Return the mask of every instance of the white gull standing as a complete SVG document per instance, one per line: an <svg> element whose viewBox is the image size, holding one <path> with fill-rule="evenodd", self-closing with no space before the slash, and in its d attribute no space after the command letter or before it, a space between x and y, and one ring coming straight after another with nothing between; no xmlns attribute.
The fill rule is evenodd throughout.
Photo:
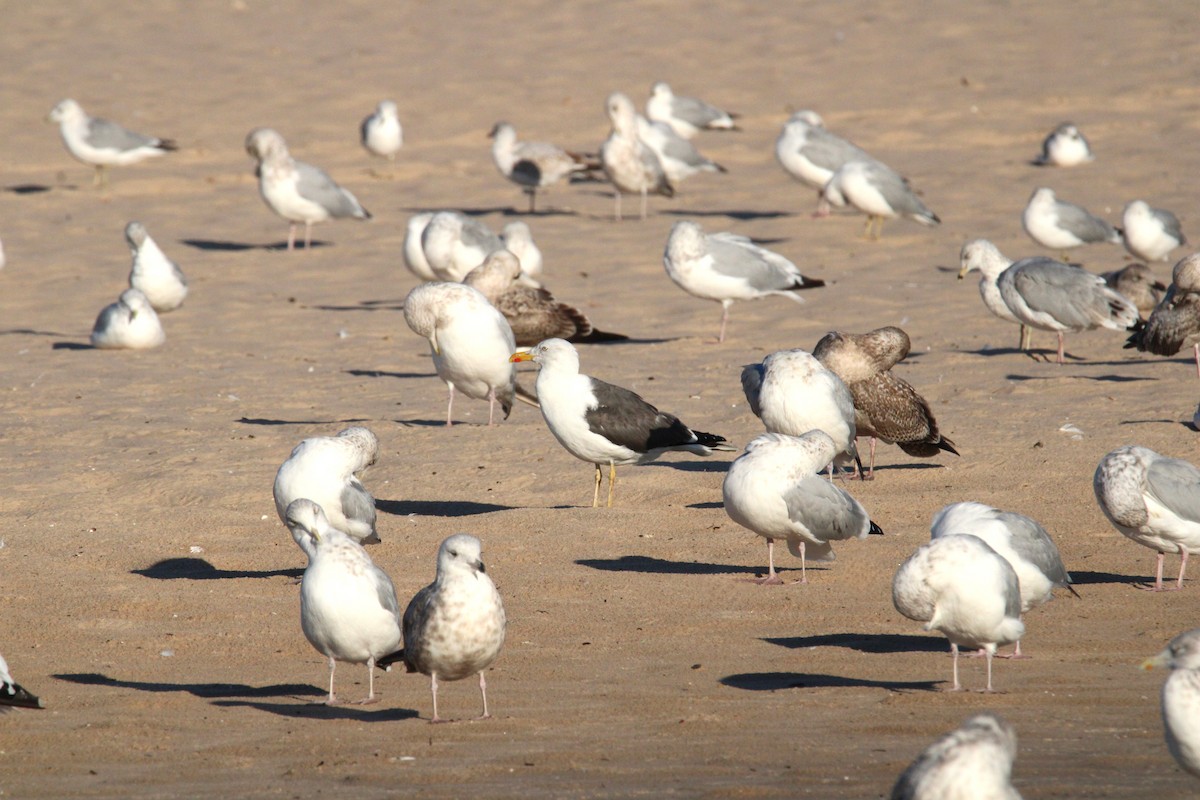
<svg viewBox="0 0 1200 800"><path fill-rule="evenodd" d="M1142 200L1136 200L1127 204L1122 214L1122 235L1126 249L1135 257L1148 261L1166 261L1173 250L1187 243L1178 218L1169 210L1152 207Z"/></svg>
<svg viewBox="0 0 1200 800"><path fill-rule="evenodd" d="M825 286L824 281L803 276L795 265L783 256L756 245L749 238L725 232L706 234L699 224L682 219L673 224L668 237L663 258L664 267L671 280L690 295L722 303L722 314L718 342L724 341L729 309L735 300L751 300L773 295L783 296L802 304L799 290Z"/></svg>
<svg viewBox="0 0 1200 800"><path fill-rule="evenodd" d="M494 425L495 407L499 403L505 419L509 416L516 390L515 369L508 359L516 347L512 329L501 313L476 289L456 283L431 282L414 288L405 299L404 318L413 331L428 340L437 374L448 386L447 427L452 425L452 408L456 390L471 398L488 400L489 405L488 426Z"/></svg>
<svg viewBox="0 0 1200 800"><path fill-rule="evenodd" d="M925 205L912 189L907 180L880 161L849 161L835 171L822 191L822 198L835 208L850 205L867 215L864 235L876 240L880 237L884 218L906 217L926 226L937 226L941 219Z"/></svg>
<svg viewBox="0 0 1200 800"><path fill-rule="evenodd" d="M280 519L286 523L287 508L295 499L306 498L320 505L329 524L361 543L379 543L376 527L377 515L374 498L361 482L361 477L368 467L376 463L378 452L378 437L366 427L354 426L341 431L335 436L312 437L299 442L277 471L273 487L275 506Z"/></svg>
<svg viewBox="0 0 1200 800"><path fill-rule="evenodd" d="M4 658L0 655L0 713L14 707L39 709L44 707L40 699L15 682L10 673L8 665Z"/></svg>
<svg viewBox="0 0 1200 800"><path fill-rule="evenodd" d="M1163 651L1143 663L1143 668L1150 669L1156 666L1165 667L1171 671L1161 691L1161 705L1166 743L1169 751L1179 765L1193 776L1200 777L1200 627L1175 636Z"/></svg>
<svg viewBox="0 0 1200 800"><path fill-rule="evenodd" d="M602 145L600 154L603 170L614 186L615 220L621 220L621 194L626 193L641 195L641 220L646 218L648 194L660 194L671 198L674 194L674 189L654 151L639 138L636 111L633 104L627 96L618 92L610 95L606 102L606 109L611 125L610 135Z"/></svg>
<svg viewBox="0 0 1200 800"><path fill-rule="evenodd" d="M1015 642L1023 636L1025 627L1020 619L1021 601L1018 578L1010 563L981 539L972 535L956 534L937 538L922 546L901 565L894 576L892 589L894 606L904 617L924 623L924 630L938 630L950 640L953 657L951 692L961 690L958 674L959 646L984 650L987 666L987 692L992 691L992 660L997 647Z"/></svg>
<svg viewBox="0 0 1200 800"><path fill-rule="evenodd" d="M785 124L776 142L775 154L778 162L789 175L816 190L818 195L818 207L812 216L820 217L829 215L829 205L823 198L822 190L836 171L850 161L872 162L876 159L854 144L827 130L822 119L816 112L806 109L794 113Z"/></svg>
<svg viewBox="0 0 1200 800"><path fill-rule="evenodd" d="M835 559L831 542L853 538L864 539L870 534L883 534L882 529L872 521L863 506L846 492L815 474L831 461L836 451L833 441L822 431L812 430L798 437L775 433L761 434L746 445L745 452L732 462L722 486L725 511L733 521L765 538L768 545L768 575L755 581L760 584L783 584L775 571L773 560L774 539L784 539L790 552L801 559L802 576L799 583L806 583L806 560L831 561Z"/></svg>
<svg viewBox="0 0 1200 800"><path fill-rule="evenodd" d="M538 280L543 270L543 254L533 239L532 230L528 224L518 219L505 224L501 230L500 237L505 249L517 257L520 267L520 279L523 284L537 288L539 285Z"/></svg>
<svg viewBox="0 0 1200 800"><path fill-rule="evenodd" d="M453 282L461 281L471 270L480 265L489 254L505 247L498 236L482 222L459 211L439 211L429 220L421 234L421 244L427 263L438 280Z"/></svg>
<svg viewBox="0 0 1200 800"><path fill-rule="evenodd" d="M1049 249L1061 251L1091 243L1121 243L1121 235L1112 225L1078 205L1057 199L1053 189L1041 187L1035 190L1022 214L1022 225L1025 231L1034 242Z"/></svg>
<svg viewBox="0 0 1200 800"><path fill-rule="evenodd" d="M1079 165L1095 159L1087 140L1074 124L1066 122L1056 127L1043 141L1041 153L1033 159L1032 164L1038 166L1054 166L1067 167Z"/></svg>
<svg viewBox="0 0 1200 800"><path fill-rule="evenodd" d="M301 628L311 645L328 659L330 676L327 704L337 704L334 681L336 661L367 665L369 694L358 703L366 704L376 702L373 684L375 664L383 657L396 651L401 641L401 622L395 588L389 576L377 566L359 543L330 525L319 505L302 497L289 504L284 515L288 526L302 531L302 535L293 534L299 543L302 537L311 542L310 560L301 581L300 602Z"/></svg>
<svg viewBox="0 0 1200 800"><path fill-rule="evenodd" d="M146 230L143 224L137 221L128 223L125 229L125 238L131 249L132 263L129 279L130 286L143 292L156 312L166 312L179 308L188 294L188 282L177 264L166 256Z"/></svg>
<svg viewBox="0 0 1200 800"><path fill-rule="evenodd" d="M537 190L549 187L574 173L584 172L598 167L594 157L568 151L551 143L541 142L520 142L515 129L509 122L496 122L490 133L493 160L499 172L510 181L522 188L529 198L529 213L535 213Z"/></svg>
<svg viewBox="0 0 1200 800"><path fill-rule="evenodd" d="M646 105L646 116L652 121L666 123L680 136L686 139L692 138L701 130L737 130L734 120L736 115L711 105L704 101L693 97L675 95L670 86L666 82L658 81L651 88L651 93Z"/></svg>
<svg viewBox="0 0 1200 800"><path fill-rule="evenodd" d="M654 151L660 162L669 181L674 185L700 172L710 172L723 173L727 172L726 168L702 155L689 140L679 135L666 122L652 122L638 114L637 118L639 139Z"/></svg>
<svg viewBox="0 0 1200 800"><path fill-rule="evenodd" d="M396 103L390 100L382 100L373 113L364 118L360 126L360 138L362 146L371 154L386 159L394 165L395 159L403 145L403 131Z"/></svg>
<svg viewBox="0 0 1200 800"><path fill-rule="evenodd" d="M536 385L537 395L547 427L563 447L577 458L595 466L595 482L592 508L597 507L602 476L601 465L609 466L608 507L612 506L616 465L649 463L668 451L684 451L705 457L715 451L733 451L724 437L690 429L674 415L660 411L634 392L581 373L578 353L571 343L552 337L529 350L512 354L512 362L533 361L540 366Z"/></svg>
<svg viewBox="0 0 1200 800"><path fill-rule="evenodd" d="M1101 459L1093 478L1093 489L1101 509L1117 531L1139 544L1157 550L1156 579L1152 591L1164 591L1163 572L1165 553L1180 553L1181 563L1175 590L1182 589L1189 553L1200 553L1200 469L1186 461L1163 456L1145 447L1128 445L1112 451Z"/></svg>
<svg viewBox="0 0 1200 800"><path fill-rule="evenodd" d="M1011 783L1011 772L1017 749L1016 733L1012 726L995 714L986 712L969 717L961 726L942 737L925 749L901 775L891 791L890 800L1021 800L1021 796Z"/></svg>
<svg viewBox="0 0 1200 800"><path fill-rule="evenodd" d="M427 260L422 244L423 233L436 212L427 211L414 214L407 221L403 250L405 264L411 273L423 281L433 281L440 280Z"/></svg>
<svg viewBox="0 0 1200 800"><path fill-rule="evenodd" d="M68 151L74 158L95 168L94 185L103 186L107 181L107 167L129 165L176 150L178 146L171 140L148 136L130 131L117 124L101 118L90 117L74 99L63 99L49 112L48 119L59 124L61 136Z"/></svg>
<svg viewBox="0 0 1200 800"><path fill-rule="evenodd" d="M303 223L305 227L305 250L310 246L312 224L330 219L352 218L362 220L370 219L371 215L349 191L340 186L323 170L292 158L284 139L278 132L268 128L256 128L247 135L245 146L248 153L257 160L256 172L259 179L259 191L264 201L271 210L289 222L288 251L294 250L297 224Z"/></svg>
<svg viewBox="0 0 1200 800"><path fill-rule="evenodd" d="M958 280L963 280L971 271L978 270L982 274L978 285L980 294L986 308L1000 319L1020 325L1019 349L1027 352L1031 343L1031 329L1015 316L1001 295L997 283L999 276L1013 264L1012 260L1004 256L992 242L984 239L978 239L965 243L960 252L960 269L958 273Z"/></svg>
<svg viewBox="0 0 1200 800"><path fill-rule="evenodd" d="M487 702L485 671L497 658L504 642L506 630L506 618L502 600L481 559L481 542L474 536L462 533L447 537L438 550L436 579L413 597L403 615L403 649L382 660L380 667L403 660L408 671L430 675L433 701L431 724L444 721L438 714L437 700L439 680L454 681L478 674L483 707L479 720L490 718Z"/></svg>
<svg viewBox="0 0 1200 800"><path fill-rule="evenodd" d="M165 334L158 316L144 293L138 289L130 288L121 293L117 301L104 308L98 316L90 336L91 345L101 349L148 349L160 346L165 342Z"/></svg>
<svg viewBox="0 0 1200 800"><path fill-rule="evenodd" d="M1164 356L1174 355L1185 347L1192 346L1199 378L1200 374L1200 254L1191 254L1176 264L1173 270L1172 284L1159 304L1152 312L1144 328L1133 333L1125 344L1125 348L1134 348Z"/></svg>

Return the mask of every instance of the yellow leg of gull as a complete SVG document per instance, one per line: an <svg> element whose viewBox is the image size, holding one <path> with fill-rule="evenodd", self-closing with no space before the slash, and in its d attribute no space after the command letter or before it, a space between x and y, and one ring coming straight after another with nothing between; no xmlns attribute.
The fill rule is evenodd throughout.
<svg viewBox="0 0 1200 800"><path fill-rule="evenodd" d="M616 478L615 467L614 463L610 462L609 482L609 486L607 507L611 508L613 503L613 498L614 486Z"/></svg>

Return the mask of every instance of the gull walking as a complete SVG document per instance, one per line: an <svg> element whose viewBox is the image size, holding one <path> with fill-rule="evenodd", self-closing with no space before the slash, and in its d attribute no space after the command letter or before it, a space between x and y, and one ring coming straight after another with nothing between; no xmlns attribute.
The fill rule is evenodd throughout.
<svg viewBox="0 0 1200 800"><path fill-rule="evenodd" d="M1038 244L1049 249L1061 251L1091 243L1121 243L1121 235L1110 223L1092 214L1083 207L1057 199L1053 189L1042 187L1034 191L1022 215L1022 225L1028 236Z"/></svg>
<svg viewBox="0 0 1200 800"><path fill-rule="evenodd" d="M1173 250L1187 243L1178 218L1170 211L1150 206L1142 200L1135 200L1126 205L1122 217L1122 234L1126 249L1137 258L1149 261L1166 261Z"/></svg>
<svg viewBox="0 0 1200 800"><path fill-rule="evenodd" d="M1193 349L1199 378L1200 376L1200 254L1191 254L1176 264L1173 271L1172 283L1162 300L1151 314L1144 328L1132 334L1125 345L1126 349L1135 347L1140 351L1145 351L1164 356L1174 355L1190 345Z"/></svg>
<svg viewBox="0 0 1200 800"><path fill-rule="evenodd" d="M125 229L125 237L132 253L132 264L129 280L130 287L141 290L156 312L165 312L177 309L181 306L188 293L188 283L178 265L167 257L148 233L141 222L129 222Z"/></svg>
<svg viewBox="0 0 1200 800"><path fill-rule="evenodd" d="M174 141L135 133L107 120L89 116L74 99L63 99L49 113L47 119L58 123L63 141L69 153L78 160L94 167L94 186L104 186L107 182L107 167L133 164L152 157L160 156L178 149Z"/></svg>
<svg viewBox="0 0 1200 800"><path fill-rule="evenodd" d="M884 218L906 217L926 226L937 226L941 219L925 205L911 188L907 180L880 161L849 161L835 171L822 191L822 198L832 206L841 207L851 205L868 216L863 235L877 240L881 234Z"/></svg>
<svg viewBox="0 0 1200 800"><path fill-rule="evenodd" d="M148 349L160 346L165 342L165 334L157 315L145 294L135 287L123 291L117 301L104 308L95 322L90 338L92 346L101 349Z"/></svg>
<svg viewBox="0 0 1200 800"><path fill-rule="evenodd" d="M667 123L679 136L690 140L701 130L737 130L734 120L738 116L711 105L697 98L675 95L667 82L658 81L651 88L651 93L646 105L646 115L651 121Z"/></svg>
<svg viewBox="0 0 1200 800"><path fill-rule="evenodd" d="M321 506L328 523L360 543L379 543L376 525L377 515L374 498L361 481L362 474L378 460L378 437L366 427L354 426L341 431L335 436L310 437L300 442L278 469L273 486L273 495L277 513L286 525L287 510L294 500L306 498Z"/></svg>
<svg viewBox="0 0 1200 800"><path fill-rule="evenodd" d="M537 190L549 187L572 174L599 168L594 157L568 151L553 144L542 142L519 142L515 128L506 121L496 122L490 133L493 160L500 173L509 180L519 186L529 199L529 213L534 214Z"/></svg>
<svg viewBox="0 0 1200 800"><path fill-rule="evenodd" d="M1061 124L1044 139L1041 152L1031 163L1037 166L1054 166L1067 167L1074 166L1092 161L1094 157L1087 140L1074 124L1067 122Z"/></svg>
<svg viewBox="0 0 1200 800"><path fill-rule="evenodd" d="M639 194L641 198L641 220L646 218L648 194L660 194L671 198L674 194L674 189L654 151L639 138L635 107L627 96L620 93L612 93L606 101L606 109L612 127L610 134L602 146L600 156L604 171L614 186L615 220L621 220L621 193Z"/></svg>
<svg viewBox="0 0 1200 800"><path fill-rule="evenodd" d="M1145 670L1161 665L1171 671L1161 691L1161 705L1166 743L1169 751L1179 765L1193 776L1200 777L1200 627L1182 633L1173 638L1162 652L1142 663Z"/></svg>
<svg viewBox="0 0 1200 800"><path fill-rule="evenodd" d="M889 800L1021 800L1021 796L1011 784L1011 772L1017 749L1017 738L1013 727L995 714L989 712L975 715L925 749L901 775L892 789Z"/></svg>

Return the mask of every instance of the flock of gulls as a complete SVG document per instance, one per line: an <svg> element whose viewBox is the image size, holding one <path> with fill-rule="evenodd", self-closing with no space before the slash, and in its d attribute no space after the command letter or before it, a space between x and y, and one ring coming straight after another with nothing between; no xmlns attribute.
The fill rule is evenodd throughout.
<svg viewBox="0 0 1200 800"><path fill-rule="evenodd" d="M404 320L429 345L437 374L448 388L447 427L458 395L489 403L489 427L521 400L539 408L551 435L570 454L594 467L593 507L599 506L605 467L612 506L618 466L647 463L670 451L704 456L737 450L720 435L697 430L628 389L584 373L578 344L624 340L624 334L604 331L543 287L543 258L527 222L511 221L500 234L458 210L431 210L413 215L406 227L404 262L422 282L405 298ZM851 478L872 479L877 441L894 444L916 458L958 453L918 390L891 371L912 348L907 332L892 326L862 333L831 331L810 349L781 350L741 369L746 402L766 428L730 464L723 486L724 509L732 520L767 541L767 573L757 583L780 584L773 543L780 539L801 563L800 583L807 582L806 562L833 560L833 543L885 533L848 489ZM367 702L375 702L374 671L396 663L431 677L434 722L438 722L438 683L478 676L484 718L489 716L484 673L502 651L506 624L503 603L483 565L481 540L465 533L448 537L437 550L436 578L402 608L393 583L362 545L379 543L375 503L362 475L378 458L379 438L364 426L301 441L278 469L273 492L278 514L309 561L299 588L302 634L329 662L328 703L338 703L334 678L337 662L367 665ZM1035 189L1020 219L1032 241L1060 256L1010 259L982 238L962 246L959 278L979 270L981 300L996 317L1020 326L1019 349L1029 350L1034 329L1057 335L1057 363L1064 363L1064 333L1106 328L1128 332L1127 346L1166 356L1192 346L1200 376L1200 253L1179 260L1167 287L1142 263L1100 276L1067 262L1067 251L1090 244L1121 243L1141 262L1163 262L1187 242L1176 215L1137 199L1127 203L1119 227L1042 187ZM986 655L986 691L993 690L992 657L1010 643L1020 658L1026 613L1073 586L1051 535L1031 518L974 502L956 502L934 515L930 536L897 570L891 587L897 612L948 639L953 656L951 690L959 690L959 648ZM680 182L697 174L727 172L692 144L700 132L737 130L736 116L658 82L641 114L628 96L616 91L604 103L612 131L595 154L519 139L513 124L497 121L490 133L493 160L500 174L527 195L531 214L541 192L563 180L605 180L613 186L614 218L622 219L622 195L636 196L644 220L651 195L672 196ZM1092 479L1098 504L1118 532L1157 553L1156 591L1182 588L1189 554L1200 552L1200 470L1190 463L1130 444L1103 457ZM905 218L930 227L941 222L902 173L827 128L819 114L805 109L790 116L777 139L775 155L784 171L817 192L816 217L847 206L866 216L865 235L878 239L885 219ZM793 261L740 235L681 220L672 225L662 253L666 276L683 291L723 307L716 342L726 340L732 303L778 295L797 302L825 281L802 274ZM998 716L980 713L928 748L898 779L892 798L980 796L1018 798L1010 782L1017 734ZM294 159L278 131L257 127L245 137L265 204L290 225L286 249L293 251L301 223L307 250L313 225L332 219L371 219L356 197L319 168ZM127 290L98 316L91 338L97 348L151 348L166 341L158 315L180 308L189 293L186 278L138 222L129 222L125 234L134 257ZM1180 635L1146 665L1171 669L1162 697L1168 749L1184 769L1200 777L1200 635L1200 628ZM97 187L106 184L108 169L171 153L177 145L95 117L67 98L49 112L71 156L94 167ZM384 101L361 124L361 143L392 166L405 141L395 102ZM1068 122L1051 131L1033 164L1067 169L1093 161L1092 149L1078 128ZM39 700L14 682L0 658L0 706L40 707ZM539 367L533 392L517 383L517 362ZM1167 553L1182 557L1175 585L1163 584ZM867 469L858 450L859 437L870 438Z"/></svg>

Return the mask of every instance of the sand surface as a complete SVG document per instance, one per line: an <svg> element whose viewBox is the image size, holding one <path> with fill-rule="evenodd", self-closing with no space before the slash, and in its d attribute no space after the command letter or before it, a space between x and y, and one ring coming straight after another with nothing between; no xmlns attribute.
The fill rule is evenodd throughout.
<svg viewBox="0 0 1200 800"><path fill-rule="evenodd" d="M1127 351L1111 330L1068 336L1069 365L1042 364L1013 351L1018 331L985 312L973 281L954 280L961 243L986 236L1012 257L1042 253L1020 230L1019 211L1039 184L1112 219L1135 197L1174 210L1200 239L1194 176L1200 172L1200 52L1193 4L884 3L700 4L123 2L5 3L0 31L0 234L10 263L0 274L0 653L48 708L0 717L0 794L6 797L882 797L920 749L979 709L1002 713L1021 737L1014 782L1026 797L1195 797L1197 782L1176 768L1163 745L1157 695L1164 676L1136 668L1175 634L1200 622L1198 585L1158 595L1133 588L1152 574L1154 554L1115 533L1094 503L1091 474L1104 453L1129 442L1194 459L1197 380L1186 353L1168 360ZM764 542L726 518L719 492L728 458L675 457L621 470L615 509L589 509L592 469L560 449L530 406L488 430L485 404L460 398L453 429L444 429L445 390L399 309L415 280L402 266L404 223L417 210L460 207L497 229L526 202L492 167L486 131L501 118L522 136L595 151L608 132L603 98L620 89L641 105L654 80L741 112L742 133L702 134L697 144L730 174L692 178L674 200L652 199L650 219L614 224L604 185L556 186L532 224L550 289L633 343L582 348L584 370L634 390L693 425L743 444L762 430L739 392L738 368L778 348L811 347L824 332L901 324L915 348L898 372L922 390L963 456L919 461L881 445L876 481L848 485L888 535L838 547L839 560L811 571L809 584L762 588L742 580L765 570ZM432 578L438 542L455 531L476 533L509 612L508 643L488 678L494 720L431 727L428 679L396 673L380 676L378 706L320 707L327 668L299 631L297 582L304 561L272 508L272 475L297 441L355 424L375 430L383 449L366 482L379 499L381 543L370 550L406 599ZM1054 535L1083 598L1062 597L1027 617L1026 661L996 663L997 694L937 692L951 677L945 641L895 613L890 578L944 504L970 498L1034 516ZM776 166L772 145L788 113L806 107L908 176L945 223L935 230L893 220L877 243L861 240L861 217L809 218L816 197ZM828 284L800 307L780 298L734 306L726 344L713 345L720 308L678 291L660 266L667 229L680 218L761 239ZM376 219L318 225L310 254L282 252L287 227L260 202L242 138L259 124L278 128L299 158L321 165L355 193ZM192 296L165 319L167 345L153 352L101 352L85 347L94 316L124 288L129 264L121 230L137 218L191 278ZM181 143L179 154L114 172L108 193L91 188L91 169L70 159L44 115L67 95L93 113ZM398 102L407 140L391 177L357 145L357 123L385 96ZM1090 136L1097 161L1073 170L1040 170L1027 165L1048 130L1069 118ZM470 680L442 686L441 711L459 719L478 713L478 689ZM1077 251L1095 272L1127 262L1117 246ZM344 697L365 693L363 668L344 664L337 673ZM983 662L965 662L964 684L983 687Z"/></svg>

